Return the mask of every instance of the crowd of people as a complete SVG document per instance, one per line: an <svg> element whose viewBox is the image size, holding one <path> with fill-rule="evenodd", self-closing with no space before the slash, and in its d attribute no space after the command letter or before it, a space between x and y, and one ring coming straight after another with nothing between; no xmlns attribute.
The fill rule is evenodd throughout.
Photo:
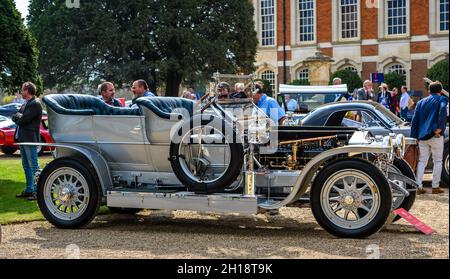
<svg viewBox="0 0 450 279"><path fill-rule="evenodd" d="M372 82L370 80L366 80L363 84L362 88L356 91L355 98L357 100L363 100L365 101L370 100L381 104L387 109L391 111L391 112L405 120L410 121L410 117L408 116L408 112L414 108L415 104L410 95L409 94L408 89L405 85L400 88L400 96L399 93L399 89L396 87L392 88L392 91L389 91L389 87L386 83L382 83L379 88L380 88L378 93L374 91Z"/></svg>

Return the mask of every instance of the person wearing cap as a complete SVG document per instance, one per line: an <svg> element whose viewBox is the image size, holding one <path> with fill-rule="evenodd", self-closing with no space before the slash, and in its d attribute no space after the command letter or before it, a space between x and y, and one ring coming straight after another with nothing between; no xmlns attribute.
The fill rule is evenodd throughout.
<svg viewBox="0 0 450 279"><path fill-rule="evenodd" d="M223 82L219 83L218 87L219 99L228 99L230 94L230 85L226 82Z"/></svg>
<svg viewBox="0 0 450 279"><path fill-rule="evenodd" d="M253 93L253 102L269 117L274 121L275 125L282 125L285 119L286 119L286 115L285 111L281 108L276 100L270 97L263 93L264 86L262 82L257 82L255 86L256 90Z"/></svg>
<svg viewBox="0 0 450 279"><path fill-rule="evenodd" d="M392 110L393 103L392 98L392 94L389 90L388 92L388 86L386 83L382 83L380 87L381 91L379 94L377 102L382 105L389 110L393 111Z"/></svg>
<svg viewBox="0 0 450 279"><path fill-rule="evenodd" d="M103 82L99 87L99 99L100 99L107 104L111 106L118 107L122 107L122 103L118 100L114 98L115 96L115 88L112 82Z"/></svg>

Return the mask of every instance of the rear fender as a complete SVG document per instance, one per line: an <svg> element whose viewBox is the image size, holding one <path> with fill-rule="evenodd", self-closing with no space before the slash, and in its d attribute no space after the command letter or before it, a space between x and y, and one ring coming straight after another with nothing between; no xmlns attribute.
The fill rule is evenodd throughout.
<svg viewBox="0 0 450 279"><path fill-rule="evenodd" d="M71 158L76 159L81 161L85 161L89 162L92 166L93 170L97 176L102 195L106 196L107 191L113 188L113 184L109 167L102 155L96 151L91 148L84 146L77 145L71 144L61 144L31 143L22 143L19 145L36 146L40 146L49 148L54 149L53 154L54 159L63 158Z"/></svg>

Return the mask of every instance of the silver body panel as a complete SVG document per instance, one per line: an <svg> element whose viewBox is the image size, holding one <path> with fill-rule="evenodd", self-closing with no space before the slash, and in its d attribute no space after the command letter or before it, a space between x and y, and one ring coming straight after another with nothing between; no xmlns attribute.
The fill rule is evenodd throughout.
<svg viewBox="0 0 450 279"><path fill-rule="evenodd" d="M109 207L130 208L155 209L174 210L189 210L203 212L228 213L237 213L245 215L249 215L256 214L258 209L257 200L256 196L246 196L229 194L215 195L200 195L188 192L182 192L170 194L158 193L150 193L123 191L109 191L107 195L107 204Z"/></svg>

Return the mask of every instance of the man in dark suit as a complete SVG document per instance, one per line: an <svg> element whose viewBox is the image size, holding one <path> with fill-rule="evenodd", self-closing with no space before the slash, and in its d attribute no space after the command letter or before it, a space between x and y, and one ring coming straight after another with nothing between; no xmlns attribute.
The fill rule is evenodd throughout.
<svg viewBox="0 0 450 279"><path fill-rule="evenodd" d="M393 104L392 95L391 91L388 90L388 85L384 83L382 83L380 87L381 90L380 91L377 102L384 106L387 109L392 111Z"/></svg>
<svg viewBox="0 0 450 279"><path fill-rule="evenodd" d="M357 92L357 97L356 95L357 100L367 101L368 100L377 101L377 96L374 91L372 86L372 82L370 80L366 80L363 85L363 88L359 89Z"/></svg>
<svg viewBox="0 0 450 279"><path fill-rule="evenodd" d="M18 113L17 113L11 118L17 125L14 138L17 143L36 143L40 142L40 125L42 117L42 107L40 103L36 98L36 86L30 82L23 83L21 90L21 95L26 102L22 106ZM34 175L39 168L37 154L38 156L37 147L35 146L24 146L20 145L20 152L22 159L22 163L26 178L26 190L15 197L20 198L25 198L29 200L36 200L36 186L34 182Z"/></svg>

